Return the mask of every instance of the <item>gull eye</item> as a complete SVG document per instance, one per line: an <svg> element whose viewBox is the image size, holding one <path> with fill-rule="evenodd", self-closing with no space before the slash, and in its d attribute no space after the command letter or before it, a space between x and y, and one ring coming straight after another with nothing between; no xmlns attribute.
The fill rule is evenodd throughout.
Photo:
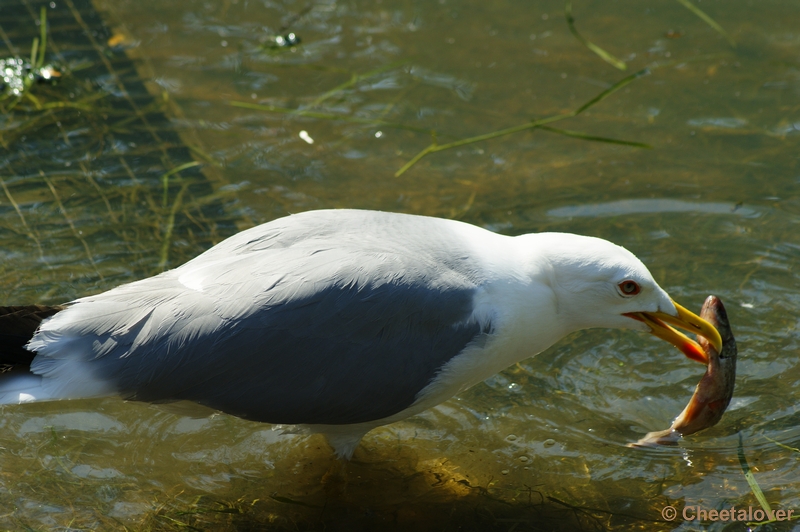
<svg viewBox="0 0 800 532"><path fill-rule="evenodd" d="M626 280L619 283L618 286L622 295L627 297L637 295L641 290L639 284L632 280Z"/></svg>

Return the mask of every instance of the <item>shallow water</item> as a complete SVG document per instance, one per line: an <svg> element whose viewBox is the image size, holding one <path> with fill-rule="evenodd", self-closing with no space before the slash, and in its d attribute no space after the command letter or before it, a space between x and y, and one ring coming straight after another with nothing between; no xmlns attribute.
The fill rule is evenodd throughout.
<svg viewBox="0 0 800 532"><path fill-rule="evenodd" d="M153 163L145 146L131 144L124 114L79 110L90 125L58 136L27 125L19 110L2 122L4 196L0 194L1 304L58 303L173 267L236 230L293 212L326 207L360 207L458 218L508 235L547 230L589 234L613 240L637 254L676 301L697 311L709 292L725 300L740 350L735 397L720 425L685 439L678 448L628 449L624 444L668 425L688 400L704 369L651 337L616 331L582 331L429 412L369 433L352 462L338 467L321 437L280 434L269 427L222 415L197 418L187 411L108 399L0 407L0 528L27 529L217 530L414 528L436 530L745 530L742 522L663 520L663 507L760 508L739 466L739 444L772 508L800 512L800 290L795 267L800 257L798 141L800 134L800 40L796 7L790 2L701 1L696 3L729 33L736 47L678 2L575 2L572 10L579 33L629 64L623 73L582 46L569 31L561 2L370 2L136 1L98 4L113 32L96 34L101 50L110 37L119 41L104 57L130 56L161 109L202 166L202 173L163 175L186 160L159 145ZM572 111L645 66L651 70L581 114L551 125L584 134L649 144L647 149L530 130L430 154L397 178L393 174L435 139L441 144ZM113 76L93 74L91 86L72 88L68 79L43 91L69 87L79 98L100 89L117 98ZM272 48L273 37L292 31L303 39L295 48ZM51 178L53 196L24 154L35 154ZM124 153L135 177L115 181L124 164L103 156ZM76 73L102 63L77 64L62 46L60 58ZM795 521L761 527L776 530L800 529ZM231 102L262 105L262 109L245 108Z"/></svg>

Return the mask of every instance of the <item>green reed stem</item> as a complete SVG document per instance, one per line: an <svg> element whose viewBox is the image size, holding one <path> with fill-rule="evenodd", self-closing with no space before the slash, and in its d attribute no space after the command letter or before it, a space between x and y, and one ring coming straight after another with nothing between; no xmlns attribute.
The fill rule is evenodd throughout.
<svg viewBox="0 0 800 532"><path fill-rule="evenodd" d="M688 0L676 0L682 5L701 19L712 28L726 38L726 39L732 47L736 47L737 45L734 39L715 21L708 15Z"/></svg>
<svg viewBox="0 0 800 532"><path fill-rule="evenodd" d="M40 49L38 59L31 62L31 67L41 68L44 64L47 40L47 22L46 9L43 5L40 10Z"/></svg>
<svg viewBox="0 0 800 532"><path fill-rule="evenodd" d="M396 172L394 176L399 177L425 156L429 154L507 135L526 130L539 128L550 123L574 117L607 98L636 79L649 73L651 69L645 68L624 78L609 88L603 91L573 111L563 114L548 117L511 127L476 136L466 138L440 145L434 142L422 150ZM626 141L618 141L630 145L636 145ZM597 137L600 139L605 137Z"/></svg>
<svg viewBox="0 0 800 532"><path fill-rule="evenodd" d="M800 448L795 448L781 443L773 439L766 436L764 436L764 438L780 447L793 452L800 453Z"/></svg>
<svg viewBox="0 0 800 532"><path fill-rule="evenodd" d="M161 176L162 184L163 188L162 207L166 208L168 204L168 198L169 178L179 172L192 167L198 166L200 163L196 161L190 161L170 170Z"/></svg>
<svg viewBox="0 0 800 532"><path fill-rule="evenodd" d="M577 30L574 24L575 20L572 14L572 9L571 2L567 2L565 5L565 18L570 31L574 37L586 47L597 55L602 59L613 66L623 71L627 69L626 63L610 53L604 50L581 35Z"/></svg>
<svg viewBox="0 0 800 532"><path fill-rule="evenodd" d="M566 136L590 141L607 143L635 147L645 149L651 149L654 147L649 144L606 137L591 135L581 132L569 130L559 129L547 126L539 126L539 129Z"/></svg>
<svg viewBox="0 0 800 532"><path fill-rule="evenodd" d="M741 433L739 434L738 457L739 461L746 480L755 496L762 508L768 515L772 515L772 510L753 474L750 468L744 453L743 440Z"/></svg>

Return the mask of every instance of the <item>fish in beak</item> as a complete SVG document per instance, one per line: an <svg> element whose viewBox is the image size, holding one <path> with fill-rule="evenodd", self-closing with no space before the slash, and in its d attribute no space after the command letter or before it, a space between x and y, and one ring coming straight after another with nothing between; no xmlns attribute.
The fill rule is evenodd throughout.
<svg viewBox="0 0 800 532"><path fill-rule="evenodd" d="M664 312L640 312L626 313L625 315L633 319L643 322L649 326L652 334L674 345L690 359L703 363L707 365L709 361L705 352L697 342L675 329L672 325L706 338L711 345L720 353L722 349L722 340L720 334L712 324L699 316L672 301L677 313L675 316Z"/></svg>

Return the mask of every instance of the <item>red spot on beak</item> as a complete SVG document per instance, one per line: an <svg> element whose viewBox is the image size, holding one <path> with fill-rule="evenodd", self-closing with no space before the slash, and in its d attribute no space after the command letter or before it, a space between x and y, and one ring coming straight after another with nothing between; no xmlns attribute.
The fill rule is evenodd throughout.
<svg viewBox="0 0 800 532"><path fill-rule="evenodd" d="M677 346L682 353L688 358L695 361L705 364L708 364L708 359L706 353L702 349L696 342L691 341L689 342L684 342L678 345Z"/></svg>

